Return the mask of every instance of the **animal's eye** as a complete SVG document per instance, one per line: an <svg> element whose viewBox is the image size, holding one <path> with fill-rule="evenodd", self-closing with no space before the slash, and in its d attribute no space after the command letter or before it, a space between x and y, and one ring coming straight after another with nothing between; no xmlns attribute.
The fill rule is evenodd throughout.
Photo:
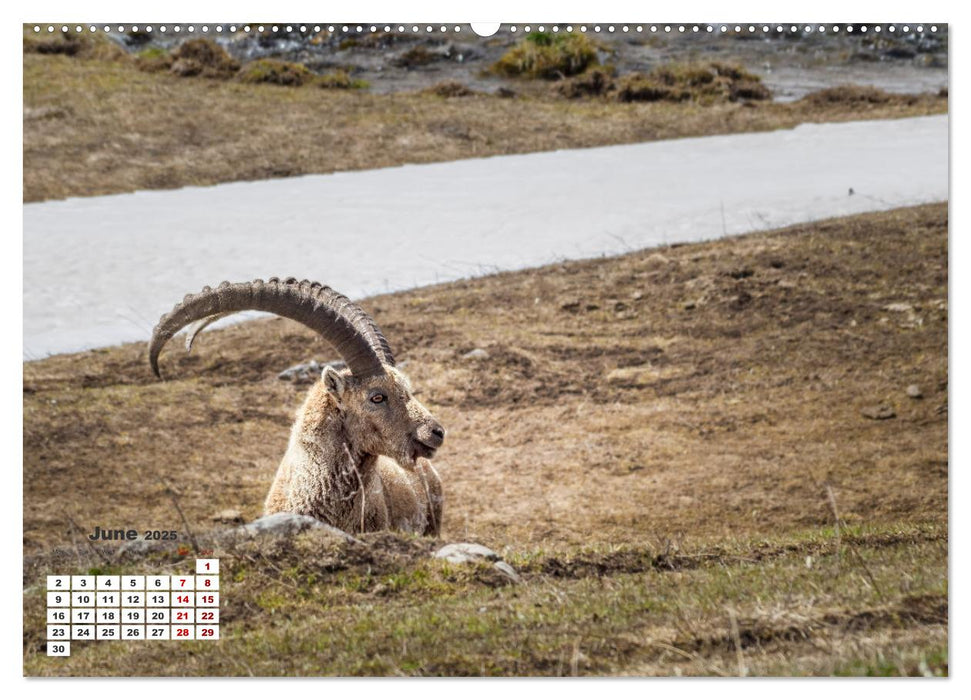
<svg viewBox="0 0 971 700"><path fill-rule="evenodd" d="M383 403L387 398L385 394L381 393L376 393L370 397L370 402L377 404Z"/></svg>

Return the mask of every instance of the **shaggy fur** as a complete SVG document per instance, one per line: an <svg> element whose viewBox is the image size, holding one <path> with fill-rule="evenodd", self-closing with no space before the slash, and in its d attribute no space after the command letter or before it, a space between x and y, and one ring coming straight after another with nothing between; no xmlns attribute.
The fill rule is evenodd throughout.
<svg viewBox="0 0 971 700"><path fill-rule="evenodd" d="M265 504L265 513L290 512L309 515L349 532L363 532L392 529L437 536L440 530L443 500L439 476L429 460L444 440L444 429L412 394L407 376L387 365L383 374L359 379L346 370L340 372L328 367L309 392L292 429L290 441Z"/></svg>

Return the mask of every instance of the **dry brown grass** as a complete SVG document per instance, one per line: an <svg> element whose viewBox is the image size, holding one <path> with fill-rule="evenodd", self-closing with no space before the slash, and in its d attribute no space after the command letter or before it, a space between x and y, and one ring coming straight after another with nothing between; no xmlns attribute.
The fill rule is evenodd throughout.
<svg viewBox="0 0 971 700"><path fill-rule="evenodd" d="M680 137L789 128L804 122L841 121L864 118L892 118L947 112L947 97L922 96L882 103L808 100L785 104L620 103L601 101L573 101L549 96L508 99L486 94L448 101L429 94L374 95L351 90L287 89L278 85L177 78L161 63L157 72L139 71L135 63L160 60L156 55L132 61L79 60L76 55L24 53L24 201L29 201L331 172L523 152L639 142Z"/></svg>
<svg viewBox="0 0 971 700"><path fill-rule="evenodd" d="M506 274L370 299L365 304L384 329L425 400L450 431L438 464L447 490L444 537L549 548L596 543L641 543L655 536L682 533L700 539L818 527L832 521L823 485L832 485L847 523L945 522L947 503L947 255L945 206L931 206L801 226L784 231ZM164 384L152 380L141 343L24 364L25 544L30 551L59 542L68 510L78 522L159 526L172 522L169 502L159 498L159 476L181 487L190 521L201 525L222 508L239 507L247 518L257 517L304 390L276 379L276 372L298 361L330 355L311 333L287 321L269 319L207 334L190 357L174 351L163 357ZM883 403L897 414L890 420L868 420L860 411ZM483 361L461 359L474 346L491 355ZM912 400L904 392L909 384L920 385L925 398ZM910 304L910 311L887 310L891 304Z"/></svg>
<svg viewBox="0 0 971 700"><path fill-rule="evenodd" d="M780 231L502 274L365 300L426 402L450 431L437 463L446 489L443 539L480 541L502 551L528 584L507 588L485 569L457 570L425 556L436 542L376 533L365 550L337 551L320 537L223 551L223 642L186 644L189 654L159 654L153 645L78 644L69 660L44 655L42 575L107 566L68 535L69 525L183 529L159 478L176 487L190 527L202 534L222 508L239 508L247 519L258 515L304 390L276 379L277 371L297 361L331 356L310 332L288 321L262 320L204 334L190 357L174 347L161 359L167 382L154 381L140 343L24 364L25 671L30 675L585 674L650 675L947 674L947 349L947 207L939 204L797 226ZM109 560L109 571L185 570L185 554L170 552L141 559ZM878 403L892 408L895 418L871 421L863 413ZM462 359L475 346L488 350L488 359ZM921 387L923 399L908 398L909 384Z"/></svg>

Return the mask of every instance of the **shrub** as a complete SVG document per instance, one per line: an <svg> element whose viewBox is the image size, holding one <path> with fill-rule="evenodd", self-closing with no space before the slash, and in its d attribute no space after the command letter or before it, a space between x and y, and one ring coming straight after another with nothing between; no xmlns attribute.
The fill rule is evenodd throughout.
<svg viewBox="0 0 971 700"><path fill-rule="evenodd" d="M302 64L287 62L271 59L258 59L244 65L237 75L237 79L245 83L268 83L294 87L298 87L313 79L313 73Z"/></svg>
<svg viewBox="0 0 971 700"><path fill-rule="evenodd" d="M553 79L564 78L582 73L589 67L599 63L595 44L584 34L559 34L555 35L537 32L529 35L504 54L490 69L495 73L511 77Z"/></svg>

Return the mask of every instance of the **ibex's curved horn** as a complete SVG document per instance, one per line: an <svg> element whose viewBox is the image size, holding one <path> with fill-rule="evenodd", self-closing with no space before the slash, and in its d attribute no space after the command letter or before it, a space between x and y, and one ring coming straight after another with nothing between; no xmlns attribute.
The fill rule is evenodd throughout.
<svg viewBox="0 0 971 700"><path fill-rule="evenodd" d="M354 375L365 376L382 373L385 365L394 366L394 359L387 340L367 313L346 297L326 286L305 280L271 278L265 283L261 280L242 283L223 282L216 290L206 287L198 294L190 294L170 312L163 315L153 331L149 352L149 360L155 374L160 377L158 357L165 344L185 326L204 320L191 330L193 336L215 318L246 310L264 311L295 320L317 332L340 354Z"/></svg>

